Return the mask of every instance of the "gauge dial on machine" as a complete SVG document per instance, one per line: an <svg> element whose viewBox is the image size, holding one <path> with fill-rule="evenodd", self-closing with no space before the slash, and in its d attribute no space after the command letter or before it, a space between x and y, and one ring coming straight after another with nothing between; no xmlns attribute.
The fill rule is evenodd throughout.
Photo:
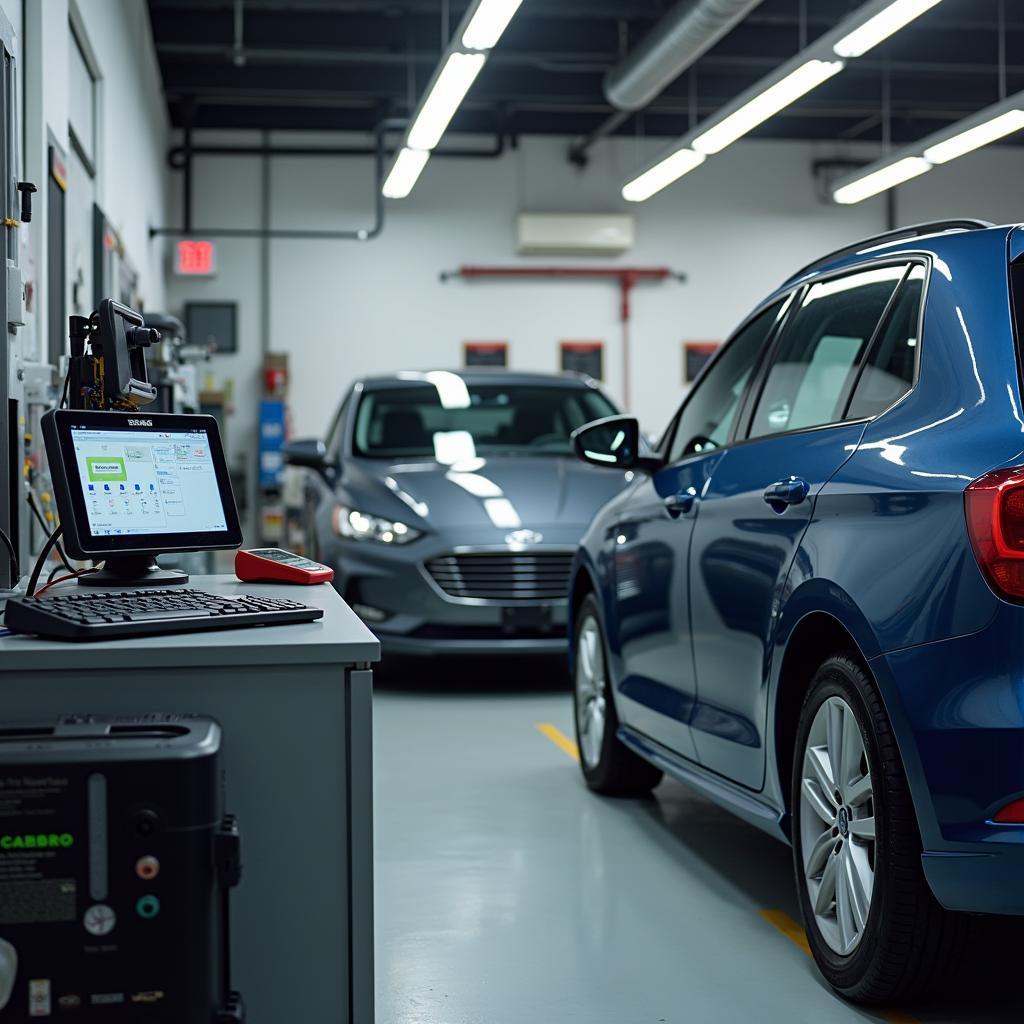
<svg viewBox="0 0 1024 1024"><path fill-rule="evenodd" d="M116 914L108 905L96 904L89 908L84 915L83 922L84 927L92 936L103 936L112 932L116 924Z"/></svg>

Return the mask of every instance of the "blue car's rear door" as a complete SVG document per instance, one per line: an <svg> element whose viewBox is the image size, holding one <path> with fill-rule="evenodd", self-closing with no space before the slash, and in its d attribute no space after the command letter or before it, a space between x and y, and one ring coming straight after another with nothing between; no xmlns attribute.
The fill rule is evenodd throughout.
<svg viewBox="0 0 1024 1024"><path fill-rule="evenodd" d="M851 455L863 434L865 420L844 421L845 412L872 340L887 331L896 307L895 294L908 269L905 262L826 278L806 288L765 366L742 427L745 438L723 454L700 500L689 560L691 631L697 699L691 720L692 737L702 765L754 789L762 788L765 765L766 693L776 615L792 561L811 516L818 491Z"/></svg>

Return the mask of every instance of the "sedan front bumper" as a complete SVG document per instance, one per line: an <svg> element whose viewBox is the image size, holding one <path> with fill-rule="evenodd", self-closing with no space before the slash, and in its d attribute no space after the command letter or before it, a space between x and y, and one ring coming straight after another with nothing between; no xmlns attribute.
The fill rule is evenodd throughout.
<svg viewBox="0 0 1024 1024"><path fill-rule="evenodd" d="M525 550L494 543L491 534L474 543L451 546L438 537L424 537L407 545L393 546L337 538L328 555L336 572L335 587L380 639L384 652L423 655L485 655L495 653L558 655L567 650L567 594L574 547L567 545L537 545Z"/></svg>

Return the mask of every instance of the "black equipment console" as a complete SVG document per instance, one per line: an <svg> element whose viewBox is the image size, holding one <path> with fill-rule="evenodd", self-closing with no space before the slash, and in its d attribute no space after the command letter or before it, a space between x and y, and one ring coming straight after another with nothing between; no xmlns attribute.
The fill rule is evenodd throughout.
<svg viewBox="0 0 1024 1024"><path fill-rule="evenodd" d="M221 729L213 719L201 716L150 714L137 716L70 715L44 724L3 723L0 747L0 1019L22 1022L42 1018L93 1024L206 1024L244 1021L244 1008L230 981L229 891L241 878L240 838L236 821L223 813Z"/></svg>
<svg viewBox="0 0 1024 1024"><path fill-rule="evenodd" d="M309 622L322 618L324 610L283 598L267 598L243 594L235 595L217 594L191 589L156 590L148 589L118 592L82 591L49 596L7 599L4 625L13 632L37 634L47 638L76 641L102 640L239 627Z"/></svg>

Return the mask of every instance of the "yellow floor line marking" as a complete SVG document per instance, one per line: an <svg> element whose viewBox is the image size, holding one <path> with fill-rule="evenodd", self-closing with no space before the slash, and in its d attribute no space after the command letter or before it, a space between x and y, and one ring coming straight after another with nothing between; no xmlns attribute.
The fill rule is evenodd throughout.
<svg viewBox="0 0 1024 1024"><path fill-rule="evenodd" d="M810 957L811 953L804 929L786 913L780 910L761 910L759 915ZM569 756L579 762L579 752L577 744L554 725L550 723L537 723L536 729ZM880 1014L880 1019L890 1024L919 1024L916 1018L898 1011L886 1011Z"/></svg>
<svg viewBox="0 0 1024 1024"><path fill-rule="evenodd" d="M535 728L570 757L579 762L579 751L576 743L554 725L549 723L538 723Z"/></svg>
<svg viewBox="0 0 1024 1024"><path fill-rule="evenodd" d="M786 913L780 910L762 910L759 915L801 949L806 955L811 955L810 949L804 929Z"/></svg>
<svg viewBox="0 0 1024 1024"><path fill-rule="evenodd" d="M806 955L811 955L810 949L804 929L786 913L780 910L761 910L759 915L774 927L803 951ZM899 1011L884 1011L879 1014L879 1019L891 1024L919 1024L916 1018Z"/></svg>

